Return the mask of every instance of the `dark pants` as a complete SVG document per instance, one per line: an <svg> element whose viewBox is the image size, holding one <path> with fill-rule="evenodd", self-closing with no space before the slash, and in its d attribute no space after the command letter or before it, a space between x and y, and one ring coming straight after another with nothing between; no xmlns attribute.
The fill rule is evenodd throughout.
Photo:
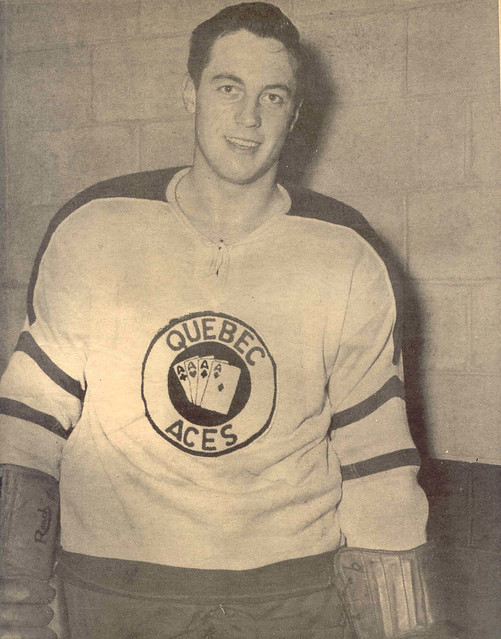
<svg viewBox="0 0 501 639"><path fill-rule="evenodd" d="M341 603L332 582L333 553L282 562L256 569L240 571L196 570L63 553L57 570L63 582L71 639L224 639L349 639Z"/></svg>

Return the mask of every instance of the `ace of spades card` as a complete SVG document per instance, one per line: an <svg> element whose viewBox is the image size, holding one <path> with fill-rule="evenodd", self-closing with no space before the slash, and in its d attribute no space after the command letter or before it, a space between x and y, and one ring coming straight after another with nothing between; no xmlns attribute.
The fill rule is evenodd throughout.
<svg viewBox="0 0 501 639"><path fill-rule="evenodd" d="M204 409L222 414L227 414L230 409L240 377L241 372L240 368L220 360L214 360L202 399L200 405Z"/></svg>

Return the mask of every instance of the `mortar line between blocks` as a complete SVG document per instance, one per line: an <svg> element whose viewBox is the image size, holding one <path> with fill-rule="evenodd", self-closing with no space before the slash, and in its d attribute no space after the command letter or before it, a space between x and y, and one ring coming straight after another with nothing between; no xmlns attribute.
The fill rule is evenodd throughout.
<svg viewBox="0 0 501 639"><path fill-rule="evenodd" d="M140 120L134 124L133 131L135 136L136 154L136 170L139 171L141 170L141 137L142 125Z"/></svg>
<svg viewBox="0 0 501 639"><path fill-rule="evenodd" d="M369 6L354 7L334 8L316 11L312 13L295 14L296 19L300 20L308 18L321 20L329 17L360 16L368 16L386 13L401 13L429 8L431 6L451 6L464 4L466 0L435 0L435 2L428 4L422 4L420 0L417 0L405 6L401 6L396 2L388 2L388 5L378 6ZM306 6L308 0L303 0ZM297 0L294 1L294 10L296 4Z"/></svg>
<svg viewBox="0 0 501 639"><path fill-rule="evenodd" d="M95 115L94 102L95 89L94 66L94 48L90 46L89 53L90 75L90 103L89 107L90 121L93 124L97 124Z"/></svg>
<svg viewBox="0 0 501 639"><path fill-rule="evenodd" d="M144 135L144 121L140 121L138 124L138 141L137 156L139 167L139 171L143 170L143 157Z"/></svg>
<svg viewBox="0 0 501 639"><path fill-rule="evenodd" d="M473 290L471 286L468 287L468 292L466 310L466 314L467 332L468 342L467 363L469 371L473 371L473 351L474 353L473 342L474 338L473 331L473 324L472 320L473 314Z"/></svg>
<svg viewBox="0 0 501 639"><path fill-rule="evenodd" d="M404 194L403 199L403 215L404 219L403 240L403 249L404 253L405 267L406 275L409 276L410 272L409 232L409 215L408 196Z"/></svg>
<svg viewBox="0 0 501 639"><path fill-rule="evenodd" d="M408 10L405 14L405 33L404 56L404 89L403 94L407 97L409 93L408 80L408 66L409 44L409 14Z"/></svg>
<svg viewBox="0 0 501 639"><path fill-rule="evenodd" d="M464 171L465 181L468 185L474 181L473 162L473 107L472 102L473 98L466 98L465 105L465 133L464 156Z"/></svg>
<svg viewBox="0 0 501 639"><path fill-rule="evenodd" d="M142 4L142 0L137 0L136 7L136 22L135 35L140 37L141 33L141 23L142 11L143 7Z"/></svg>

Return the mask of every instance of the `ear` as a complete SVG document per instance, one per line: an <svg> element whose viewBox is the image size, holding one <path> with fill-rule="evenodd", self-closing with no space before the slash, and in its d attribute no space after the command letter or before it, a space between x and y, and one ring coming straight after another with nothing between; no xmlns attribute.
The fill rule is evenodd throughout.
<svg viewBox="0 0 501 639"><path fill-rule="evenodd" d="M291 132L297 120L298 119L301 106L302 106L303 100L302 100L296 105L292 120L289 129Z"/></svg>
<svg viewBox="0 0 501 639"><path fill-rule="evenodd" d="M183 100L185 108L188 113L195 113L196 105L196 89L192 79L190 75L186 74L185 76L183 90Z"/></svg>

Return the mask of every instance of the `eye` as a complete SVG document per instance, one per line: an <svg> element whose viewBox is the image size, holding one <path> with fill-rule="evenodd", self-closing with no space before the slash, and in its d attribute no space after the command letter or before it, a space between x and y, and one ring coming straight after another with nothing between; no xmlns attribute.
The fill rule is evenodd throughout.
<svg viewBox="0 0 501 639"><path fill-rule="evenodd" d="M285 101L284 97L279 94L275 93L267 93L262 96L262 101L266 104L277 106L284 105Z"/></svg>
<svg viewBox="0 0 501 639"><path fill-rule="evenodd" d="M223 95L224 97L228 97L232 98L237 97L240 93L240 92L239 88L233 85L223 85L219 87L218 87L217 91Z"/></svg>

